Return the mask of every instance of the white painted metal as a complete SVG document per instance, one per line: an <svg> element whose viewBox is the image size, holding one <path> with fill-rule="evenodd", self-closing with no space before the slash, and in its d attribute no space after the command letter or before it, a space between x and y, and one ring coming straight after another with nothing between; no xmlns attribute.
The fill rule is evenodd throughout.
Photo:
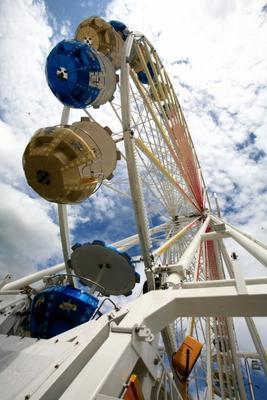
<svg viewBox="0 0 267 400"><path fill-rule="evenodd" d="M199 229L194 238L189 245L183 255L180 259L177 265L177 266L170 267L172 273L169 274L167 279L166 281L171 284L176 285L180 283L184 278L185 274L189 267L195 255L201 240L201 236L206 230L208 226L210 219L209 215L203 224ZM182 275L179 266L181 266L183 270L183 274Z"/></svg>
<svg viewBox="0 0 267 400"><path fill-rule="evenodd" d="M265 266L267 266L267 249L265 245L251 238L244 234L240 231L214 216L212 216L212 218L215 222L220 223L225 223L226 227L227 227L227 231L234 240L236 241L243 247L260 262Z"/></svg>
<svg viewBox="0 0 267 400"><path fill-rule="evenodd" d="M210 400L211 400L215 397L213 395L213 391L212 384L213 386L212 379L212 369L211 346L210 327L210 319L208 318L206 318L206 343L207 349L206 354L207 360L207 378L206 376L207 384L207 398Z"/></svg>
<svg viewBox="0 0 267 400"><path fill-rule="evenodd" d="M116 242L112 243L112 245L122 250L125 250L139 243L139 238L138 234L136 234L129 237ZM149 229L150 236L151 235L166 230L169 224L165 223L160 225Z"/></svg>
<svg viewBox="0 0 267 400"><path fill-rule="evenodd" d="M245 400L247 398L243 380L241 368L240 363L236 354L237 349L234 334L234 327L232 318L228 317L227 318L227 322L228 332L231 350L233 361L235 367L235 371L237 379L238 386L240 398ZM241 297L243 296L242 294Z"/></svg>
<svg viewBox="0 0 267 400"><path fill-rule="evenodd" d="M37 282L46 276L56 274L61 271L65 268L65 265L66 264L62 263L46 269L43 269L37 272L9 283L2 287L1 292L3 292L18 289L22 289L31 284Z"/></svg>
<svg viewBox="0 0 267 400"><path fill-rule="evenodd" d="M232 317L237 316L245 317L256 349L266 372L266 354L251 316L267 316L267 277L244 279L236 259L231 260L224 245L223 238L232 237L264 265L267 261L267 247L217 217L209 215L209 211L200 209L194 197L190 179L182 169L179 158L174 154L169 135L171 131L170 115L171 105L175 106L181 123L185 130L191 151L195 158L201 182L205 192L205 185L192 141L183 115L171 84L157 54L149 42L140 34L129 34L122 57L120 85L120 106L112 100L111 107L123 130L117 137L124 142L131 194L136 220L138 234L112 243L123 251L139 243L146 270L149 289L155 289L155 276L159 281L159 290L152 290L127 305L118 312L112 312L48 340L23 342L20 338L0 338L0 344L13 351L15 358L4 364L5 373L0 376L1 393L5 398L38 400L63 399L93 399L104 400L121 398L129 377L133 371L139 375L146 400L181 398L181 388L176 372L170 373L172 355L186 334L194 335L205 344L199 362L202 369L206 371L207 397L212 400L215 379L212 364L215 355L217 359L221 398L246 399L240 364L242 354L238 354ZM66 206L58 205L58 211L64 263L10 283L5 282L0 293L6 294L38 281L65 268L69 274L70 245ZM134 54L138 54L149 81L149 85L142 85L128 62ZM208 281L207 248L213 242L214 260L217 264L219 277ZM19 302L17 296L4 297L5 304L11 307ZM192 380L196 386L196 397L200 397L198 367ZM60 124L68 124L69 108L64 107ZM162 218L159 225L153 226L152 220L155 215ZM170 367L161 358L162 352L168 355ZM125 192L114 185L112 189L120 195ZM148 72L148 60L154 73L153 79ZM193 221L201 218L199 227L191 226ZM158 336L161 331L163 343L158 346ZM17 385L11 388L10 378L14 382L18 376ZM220 209L216 199L217 213L220 218ZM208 202L208 193L203 193ZM229 376L223 377L226 370ZM89 112L84 111L94 120Z"/></svg>
<svg viewBox="0 0 267 400"><path fill-rule="evenodd" d="M112 332L106 341L85 367L63 395L62 399L72 399L78 396L82 399L92 399L98 393L117 395L130 373L138 358L131 344L133 338L130 332L137 326L146 325L155 335L179 316L212 316L216 314L242 316L252 314L257 310L257 315L266 316L267 283L255 285L248 284L248 295L239 295L235 287L231 285L213 288L189 289L184 289L161 291L151 291L135 301L130 310L119 325L123 332ZM247 306L245 311L243 306L245 301Z"/></svg>
<svg viewBox="0 0 267 400"><path fill-rule="evenodd" d="M232 254L232 262L234 277L236 281L237 291L238 289L239 294L244 294L247 292L246 287L245 281L242 273L240 267L238 259L237 259L235 254Z"/></svg>
<svg viewBox="0 0 267 400"><path fill-rule="evenodd" d="M109 179L114 171L116 167L117 159L118 155L115 143L111 137L112 131L107 127L103 127L99 124L93 121L90 121L90 118L84 118L80 121L76 122L71 125L72 129L79 135L85 135L87 143L89 143L94 151L96 159L91 161L90 165L84 166L86 165L80 165L80 173L84 176L89 177L93 176L99 180L100 182L104 179Z"/></svg>
<svg viewBox="0 0 267 400"><path fill-rule="evenodd" d="M251 400L255 400L254 390L253 387L250 371L248 363L248 361L245 357L245 366L248 379L249 390L250 392Z"/></svg>
<svg viewBox="0 0 267 400"><path fill-rule="evenodd" d="M57 207L60 232L61 241L64 261L65 263L65 267L67 274L69 274L67 279L71 285L74 285L74 281L72 276L70 275L71 271L68 264L68 260L70 259L70 252L71 254L70 243L69 232L67 214L67 206L63 204L58 204ZM64 106L63 108L60 125L67 125L69 120L70 108L71 107Z"/></svg>
<svg viewBox="0 0 267 400"><path fill-rule="evenodd" d="M121 87L122 121L124 141L130 187L132 195L133 206L135 211L135 215L139 237L139 241L146 269L148 269L147 274L149 288L153 289L155 287L153 278L150 271L152 260L151 261L150 249L151 245L149 235L146 212L145 211L143 199L143 195L140 184L140 180L135 159L135 148L134 139L131 128L130 111L130 104L129 93L130 89L129 80L129 66L128 62L132 48L134 37L131 33L127 39L124 48L121 67Z"/></svg>
<svg viewBox="0 0 267 400"><path fill-rule="evenodd" d="M267 375L267 359L266 352L263 345L259 334L255 324L252 317L246 316L245 319L247 325L252 339L256 350L258 352L265 375L266 377Z"/></svg>
<svg viewBox="0 0 267 400"><path fill-rule="evenodd" d="M216 193L214 193L214 197L215 201L217 214L220 219L221 217L221 213L219 203L218 198Z"/></svg>
<svg viewBox="0 0 267 400"><path fill-rule="evenodd" d="M267 282L266 278L244 279L235 264L231 262L222 239L236 234L241 235L238 242L249 249L251 253L263 258L262 245L225 223L226 230L217 230L206 233L207 227L224 222L219 218L203 214L203 223L198 230L192 229L177 241L171 239L184 227L178 219L180 214L187 215L196 211L195 218L200 215L199 210L191 197L191 189L187 186L185 178L170 155L167 131L170 127L167 114L168 106L165 101L165 110L159 94L177 105L170 83L166 79L163 67L156 70L161 64L149 42L140 35L131 34L128 38L123 53L120 83L121 87L121 107L112 102L111 106L114 113L123 126L123 134L131 192L136 218L139 241L146 268L152 268L150 236L155 235L160 231L153 228L149 229L146 217L146 207L149 212L149 202L144 202L142 184L172 219L165 228L166 232L165 240L161 237L156 248L164 250L153 266L153 274L163 273L162 284L168 283L170 287L180 289L149 292L133 302L130 309L118 325L118 329L113 328L103 344L69 386L62 396L61 399L86 398L93 399L96 395L118 397L138 360L142 359L149 372L151 367L143 353L137 350L138 337L135 333L136 325L144 325L154 333L163 332L164 345L170 359L177 343L176 331L171 326L179 327L181 334L179 341L186 330L183 317L191 316L186 333L196 330L196 319L205 316L212 318L217 315L223 316L229 331L229 344L223 344L223 325L217 329L221 336L219 340L223 348L223 355L219 356L220 350L217 346L217 357L220 368L221 394L225 396L223 372L226 367L232 370L234 388L228 376L227 381L228 391L232 397L245 399L244 387L235 343L234 332L231 316L267 315L265 309ZM216 258L220 271L220 280L207 281L204 265L204 252L200 256L201 241L204 247L213 240ZM143 61L144 71L148 74L149 86L141 85L128 63L132 47ZM214 348L206 325L206 337L205 341L208 364L207 378L208 394L212 397L213 373L211 366L212 353ZM122 250L138 244L137 234L116 243ZM153 79L149 75L145 59L140 46L142 42L145 54L148 55L154 73L158 72ZM230 279L225 279L225 273L223 269L222 256L228 271ZM148 275L150 288L153 288L152 270ZM233 357L233 365L228 361L230 350ZM167 375L163 372L161 382L166 382ZM200 258L200 270L198 271L197 259ZM160 82L166 82L166 92ZM196 154L191 140L192 153ZM130 85L130 75L135 86ZM235 383L235 373L237 377L238 389ZM217 210L220 218L220 210L217 202ZM184 279L196 281L185 283ZM181 113L181 120L186 124ZM199 174L202 175L198 162ZM180 321L173 323L180 316ZM200 318L199 325L203 326ZM141 180L138 171L141 171ZM158 93L155 86L159 87Z"/></svg>

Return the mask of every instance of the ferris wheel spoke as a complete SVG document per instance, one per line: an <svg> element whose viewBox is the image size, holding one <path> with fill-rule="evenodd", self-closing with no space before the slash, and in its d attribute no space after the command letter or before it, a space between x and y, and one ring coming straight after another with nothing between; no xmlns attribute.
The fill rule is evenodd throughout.
<svg viewBox="0 0 267 400"><path fill-rule="evenodd" d="M143 155L138 154L147 172L147 176L149 177L149 180L145 180L145 177L142 178L144 182L148 184L147 189L148 191L151 187L151 185L154 185L155 191L160 195L155 194L156 196L159 200L166 210L168 210L169 215L173 215L174 214L173 205L173 201L171 201L170 196L170 191L166 190L167 183L162 179L161 181L159 174L154 174L152 170L151 165L147 166L142 156Z"/></svg>

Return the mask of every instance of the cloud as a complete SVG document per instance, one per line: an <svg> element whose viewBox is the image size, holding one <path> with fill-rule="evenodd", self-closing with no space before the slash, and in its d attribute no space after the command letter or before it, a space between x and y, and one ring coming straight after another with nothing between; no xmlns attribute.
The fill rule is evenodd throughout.
<svg viewBox="0 0 267 400"><path fill-rule="evenodd" d="M267 44L265 38L267 34L267 24L262 22L260 13L263 7L263 1L212 1L197 2L167 1L165 6L148 2L144 4L139 0L128 2L121 0L114 0L107 9L107 18L123 20L132 29L143 32L152 42L162 58L175 86L189 126L209 190L217 192L225 217L266 242L266 227L264 222L267 211L265 198L266 180L265 176L266 164L266 142L267 119L266 109L267 81L265 72L267 67ZM254 140L249 140L252 134Z"/></svg>
<svg viewBox="0 0 267 400"><path fill-rule="evenodd" d="M152 40L163 60L176 88L188 122L209 189L218 193L222 208L231 221L262 240L266 240L266 181L265 177L267 144L266 139L267 118L266 113L267 86L266 77L266 43L265 38L267 26L261 19L262 2L219 1L211 4L208 0L201 4L192 1L184 2L167 1L167 7L149 2L114 0L106 11L108 19L120 19L126 22L130 28L142 31ZM60 39L60 30L56 18L52 24L43 2L30 0L11 2L4 0L1 4L2 27L0 47L3 55L0 67L0 84L2 107L0 115L3 121L0 125L3 138L1 172L1 182L31 198L35 196L25 183L21 163L21 156L25 145L31 135L41 126L53 125L59 122L62 107L47 87L44 71L45 59L56 40ZM106 239L111 238L115 230L117 240L123 226L122 216L127 214L129 207L125 201L107 189L102 189L81 206L69 207L70 223L73 237L80 237L79 222L83 225L84 234L88 223L96 219L99 224L106 222ZM111 127L113 131L120 131L119 126L107 106L93 112L99 122ZM125 168L118 166L115 180L125 179ZM46 211L56 223L56 214L51 207ZM61 34L70 34L70 23L61 29ZM71 111L71 121L78 120L79 111ZM128 185L121 185L123 191L129 191ZM253 141L248 140L253 133Z"/></svg>
<svg viewBox="0 0 267 400"><path fill-rule="evenodd" d="M197 2L190 0L186 2L167 0L163 4L150 1L144 3L140 0L113 0L107 10L107 19L117 19L123 21L129 29L144 33L158 51L174 85L188 124L200 162L205 180L210 193L217 192L223 215L226 220L265 243L267 239L267 183L266 178L267 156L267 142L266 138L267 126L267 39L266 4L262 1L208 1ZM245 276L266 275L266 268L257 262L233 241L227 239L226 244L230 252L235 251L239 254L240 265ZM241 350L253 350L253 345L243 324L237 318L236 325ZM256 324L263 338L266 330L266 319L256 319Z"/></svg>
<svg viewBox="0 0 267 400"><path fill-rule="evenodd" d="M69 31L70 25L68 21L60 25L55 16L48 13L43 1L19 0L11 2L5 0L0 4L1 26L0 50L3 57L0 67L0 91L1 95L0 128L1 141L0 152L1 159L0 170L1 197L0 212L2 237L1 250L1 275L7 271L12 272L15 277L31 272L38 267L50 264L52 259L57 258L62 259L56 209L55 205L45 202L37 196L27 184L22 167L22 154L30 138L38 128L59 124L62 106L48 88L45 76L45 63L47 55L56 42L62 39L62 35L72 36ZM92 240L103 235L107 241L121 239L121 224L117 216L119 212L127 217L130 209L109 190L101 189L92 198L81 205L68 207L69 225L71 232L71 244L81 239L88 240L88 222L96 235ZM107 106L101 110L101 119L98 111L95 112L100 123L104 126L109 124L112 115ZM70 123L80 119L81 111L71 110ZM119 168L117 178L125 176L125 168ZM120 130L118 123L113 121L113 130ZM118 220L118 224L112 224L113 217ZM95 230L96 222L101 226ZM101 227L106 233L100 232Z"/></svg>
<svg viewBox="0 0 267 400"><path fill-rule="evenodd" d="M41 264L45 261L60 256L60 246L58 234L58 227L48 216L50 205L36 199L32 199L26 194L17 189L4 184L0 184L0 218L1 224L0 239L1 243L0 266L1 274L12 273L13 277L26 275L36 269L37 263Z"/></svg>
<svg viewBox="0 0 267 400"><path fill-rule="evenodd" d="M0 48L2 59L0 66L0 91L1 95L0 128L1 141L0 152L1 157L0 172L1 197L0 202L1 242L0 268L1 276L8 271L12 273L14 277L25 275L40 266L45 265L53 259L61 258L61 248L59 238L59 233L54 210L54 205L48 204L36 196L28 186L24 177L22 165L22 154L29 139L39 127L58 123L61 107L50 92L46 83L44 69L46 56L52 46L52 38L54 33L48 22L45 6L42 1L18 0L11 2L5 0L0 3L1 26L0 37Z"/></svg>

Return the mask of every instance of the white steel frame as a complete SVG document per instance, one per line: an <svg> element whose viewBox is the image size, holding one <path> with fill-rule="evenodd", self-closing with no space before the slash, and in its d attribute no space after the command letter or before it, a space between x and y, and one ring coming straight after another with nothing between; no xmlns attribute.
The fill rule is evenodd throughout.
<svg viewBox="0 0 267 400"><path fill-rule="evenodd" d="M221 398L247 399L240 364L240 356L236 344L232 317L245 317L256 351L255 357L259 359L266 375L267 371L266 353L252 316L267 316L267 277L244 279L241 267L236 259L231 259L224 245L224 239L230 237L245 249L262 264L267 266L267 246L245 234L222 219L217 198L216 205L218 217L210 213L210 205L201 171L192 141L183 114L168 77L156 52L144 36L138 33L131 33L126 41L122 58L120 85L120 108L114 102L110 105L122 125L122 134L118 140L124 142L130 189L137 227L137 234L112 244L124 251L139 243L144 264L149 291L121 309L77 327L45 342L42 346L52 349L57 339L67 347L72 340L78 343L70 354L53 362L61 367L55 371L49 365L40 378L36 377L33 369L30 381L25 378L25 387L17 398L49 399L52 394L61 399L121 399L132 371L139 372L145 399L153 398L158 399L163 388L165 398L181 399L181 387L170 358L185 334L195 335L205 343L199 362L202 367L206 366L205 380L206 390L203 398L214 399L214 381L219 380ZM74 284L68 262L70 255L70 245L66 206L58 205L58 213L64 263L38 272L16 281L0 284L0 296L18 294L27 286L66 269L70 283ZM199 178L209 209L199 209L191 178L184 169L169 138L171 105L176 108L175 116L184 129L190 156L196 164ZM169 215L159 225L151 226L149 219L149 202L145 200L144 192L148 187L153 200L158 201ZM142 86L129 63L133 48L141 61L149 81L148 87ZM218 277L214 279L209 276L211 268L208 247L212 243L215 262L218 267ZM61 124L67 124L70 110L64 106ZM166 290L156 290L154 277L159 274L162 278L161 288ZM193 381L199 398L199 378L196 371ZM32 354L38 354L41 345L34 343L31 347ZM162 353L166 353L169 358L170 368L162 360ZM154 73L153 80L147 66L148 60ZM216 359L218 371L214 369L213 359ZM114 186L112 190L123 193ZM18 357L25 355L24 349Z"/></svg>

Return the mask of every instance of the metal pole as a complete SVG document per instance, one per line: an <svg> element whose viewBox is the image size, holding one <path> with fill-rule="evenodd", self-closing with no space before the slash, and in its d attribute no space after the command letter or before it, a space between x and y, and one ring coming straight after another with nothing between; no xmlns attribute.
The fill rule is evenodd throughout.
<svg viewBox="0 0 267 400"><path fill-rule="evenodd" d="M216 223L225 224L227 229L227 231L233 239L237 242L251 254L260 262L265 266L267 267L267 250L265 246L259 242L252 239L238 230L226 223L225 221L214 216L210 216Z"/></svg>
<svg viewBox="0 0 267 400"><path fill-rule="evenodd" d="M152 266L152 262L150 252L150 247L151 247L146 214L145 209L139 175L136 163L134 138L132 134L131 127L130 95L129 70L129 65L128 61L133 43L134 37L131 33L127 39L124 48L121 69L121 89L122 121L124 141L127 165L129 180L135 215L140 244L145 266L147 270L147 277L149 290L155 288L154 280L152 274L149 270Z"/></svg>
<svg viewBox="0 0 267 400"><path fill-rule="evenodd" d="M220 386L220 391L221 399L224 400L225 400L225 390L223 376L223 371L222 362L219 345L217 332L216 321L216 317L215 319L214 317L213 322L214 335L215 339L216 354L218 369L218 374Z"/></svg>
<svg viewBox="0 0 267 400"><path fill-rule="evenodd" d="M214 197L215 201L217 214L220 219L221 217L221 213L219 205L218 198L216 193L214 193Z"/></svg>
<svg viewBox="0 0 267 400"><path fill-rule="evenodd" d="M244 359L245 363L245 366L248 379L249 387L251 398L253 400L255 400L254 390L253 387L250 371L247 358Z"/></svg>
<svg viewBox="0 0 267 400"><path fill-rule="evenodd" d="M200 261L202 249L201 243L198 249L196 260L196 266L194 272L194 276L193 280L195 283L198 279L199 270L198 272ZM195 323L195 318L189 316L187 324L186 336L192 336L193 334L193 330Z"/></svg>
<svg viewBox="0 0 267 400"><path fill-rule="evenodd" d="M116 247L122 251L125 251L126 249L138 244L139 240L139 238L138 234L136 234L129 237L116 242L112 243L112 246ZM164 231L168 227L168 223L164 223L162 224L149 229L149 231L151 235Z"/></svg>
<svg viewBox="0 0 267 400"><path fill-rule="evenodd" d="M240 364L238 359L236 355L236 348L234 334L234 327L232 318L228 317L228 318L224 319L228 334L229 342L229 346L231 350L232 358L236 375L237 381L238 386L241 399L246 399L246 394L242 374ZM243 283L243 277L238 265L236 265L236 271L233 266L233 269L236 280L236 289L239 295L240 293L244 294L248 292L244 292L244 285L246 289L245 281ZM218 244L215 240L214 246L218 267L219 265L219 275L221 279L225 279L222 268L221 258L219 254ZM225 376L228 378L228 375ZM239 275L238 273L237 271L239 271ZM223 354L224 356L224 351Z"/></svg>
<svg viewBox="0 0 267 400"><path fill-rule="evenodd" d="M27 276L14 281L7 284L1 288L1 292L10 291L8 290L22 289L27 286L42 279L45 276L55 274L63 270L65 266L64 263L62 263L52 267L36 272Z"/></svg>
<svg viewBox="0 0 267 400"><path fill-rule="evenodd" d="M229 338L229 342L233 361L237 378L238 387L239 389L240 397L242 400L246 400L247 398L244 384L240 365L239 360L236 354L237 349L236 348L234 334L234 327L233 320L230 316L227 319L227 325Z"/></svg>
<svg viewBox="0 0 267 400"><path fill-rule="evenodd" d="M184 273L188 269L194 257L199 245L201 240L201 236L206 230L209 224L210 220L210 216L208 215L205 221L187 248L183 255L175 266L170 266L170 270L172 271L168 277L167 276L166 282L168 282L175 285L181 280L181 268L182 266Z"/></svg>
<svg viewBox="0 0 267 400"><path fill-rule="evenodd" d="M257 352L258 352L265 375L266 377L267 375L267 359L265 350L263 345L256 327L254 321L252 317L245 317L246 322L252 339Z"/></svg>
<svg viewBox="0 0 267 400"><path fill-rule="evenodd" d="M206 347L207 367L207 378L206 376L207 382L207 396L208 400L212 400L214 398L213 394L212 385L212 367L211 350L211 346L210 327L210 319L208 316L206 319Z"/></svg>
<svg viewBox="0 0 267 400"><path fill-rule="evenodd" d="M218 240L219 250L220 250L224 260L230 278L232 279L234 278L233 265L232 265L230 257L227 251L223 241L224 240L220 239Z"/></svg>
<svg viewBox="0 0 267 400"><path fill-rule="evenodd" d="M198 221L200 217L199 217L195 219L189 224L180 231L179 231L174 235L169 238L166 242L153 252L154 257L155 256L159 256L166 251L176 242Z"/></svg>
<svg viewBox="0 0 267 400"><path fill-rule="evenodd" d="M60 231L61 241L64 260L67 274L72 274L71 273L71 270L68 264L70 257L71 252L70 245L69 232L67 214L67 206L64 204L58 204L57 206L58 212L58 216ZM64 106L62 113L61 120L61 125L67 125L69 120L70 108L71 107ZM67 279L70 285L74 286L74 281L72 276L68 275Z"/></svg>

